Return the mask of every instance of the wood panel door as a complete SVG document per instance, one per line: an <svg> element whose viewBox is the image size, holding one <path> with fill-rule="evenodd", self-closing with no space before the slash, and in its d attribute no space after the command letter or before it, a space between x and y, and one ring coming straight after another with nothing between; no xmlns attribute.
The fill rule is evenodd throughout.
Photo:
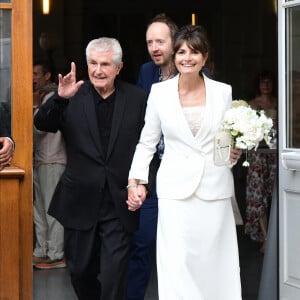
<svg viewBox="0 0 300 300"><path fill-rule="evenodd" d="M0 84L2 95L0 92L0 102L7 107L10 113L12 135L16 146L14 157L11 165L0 172L0 299L27 300L32 300L32 225L32 0L0 0L0 76Z"/></svg>

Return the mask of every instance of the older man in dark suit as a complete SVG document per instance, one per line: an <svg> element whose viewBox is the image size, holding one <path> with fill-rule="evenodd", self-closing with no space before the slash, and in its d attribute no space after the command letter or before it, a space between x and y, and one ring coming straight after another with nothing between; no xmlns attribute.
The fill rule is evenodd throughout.
<svg viewBox="0 0 300 300"><path fill-rule="evenodd" d="M139 221L139 208L146 194L145 186L137 186L141 199L132 205L134 209L129 211L127 205L127 178L133 155L143 126L147 97L147 93L135 86L116 79L122 67L122 50L117 40L110 38L100 38L90 42L86 49L89 81L76 81L75 64L71 63L71 72L65 76L59 75L58 93L41 106L35 118L35 126L41 130L55 132L60 129L66 142L67 156L66 168L56 188L48 213L61 222L65 230L65 254L71 277L72 283L79 300L122 300L126 299L128 254L133 232L137 229Z"/></svg>

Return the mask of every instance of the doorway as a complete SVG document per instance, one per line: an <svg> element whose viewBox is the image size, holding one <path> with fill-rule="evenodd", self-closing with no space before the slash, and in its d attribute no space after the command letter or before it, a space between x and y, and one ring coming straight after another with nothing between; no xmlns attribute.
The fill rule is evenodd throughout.
<svg viewBox="0 0 300 300"><path fill-rule="evenodd" d="M231 84L233 88L233 98L249 100L255 95L252 84L254 78L261 70L268 70L277 74L277 14L275 1L271 0L262 1L256 0L242 6L240 1L235 0L227 1L223 0L213 1L206 0L202 1L190 0L185 1L184 6L178 1L152 1L148 3L133 0L129 1L116 1L112 2L91 0L71 1L54 1L49 15L42 15L40 1L34 0L33 17L34 28L33 37L33 51L34 57L46 56L51 58L55 63L57 71L66 74L69 70L71 60L76 62L78 73L78 79L86 79L86 72L84 50L89 40L100 36L113 36L119 39L124 51L124 68L121 74L122 79L135 83L139 70L140 65L149 59L145 43L145 33L148 20L157 13L164 12L168 15L180 26L191 22L192 12L197 14L197 22L206 28L213 48L213 58L216 68L216 79ZM242 257L245 261L241 268L248 269L243 274L244 290L246 291L245 300L256 299L263 256L259 252L260 245L245 237L243 226L238 226L238 232L242 244ZM239 165L235 168L236 191L238 204L244 218L245 209L245 194L246 176L245 169ZM41 36L46 36L48 43L41 44ZM252 278L251 284L248 277Z"/></svg>

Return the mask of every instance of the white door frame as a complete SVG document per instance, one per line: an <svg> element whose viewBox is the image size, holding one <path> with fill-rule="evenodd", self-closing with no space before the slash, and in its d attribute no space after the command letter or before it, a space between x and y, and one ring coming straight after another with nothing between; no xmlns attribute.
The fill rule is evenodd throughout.
<svg viewBox="0 0 300 300"><path fill-rule="evenodd" d="M278 56L279 110L279 141L278 145L279 155L278 163L279 175L279 189L278 193L279 199L279 300L300 300L300 196L300 148L293 148L293 143L290 142L290 131L294 130L290 123L291 107L291 65L300 71L300 67L296 61L295 56L298 55L291 46L291 42L295 37L293 30L295 28L294 23L290 20L291 12L300 9L300 0L284 1L286 0L278 0ZM298 46L298 39L296 36L296 49Z"/></svg>

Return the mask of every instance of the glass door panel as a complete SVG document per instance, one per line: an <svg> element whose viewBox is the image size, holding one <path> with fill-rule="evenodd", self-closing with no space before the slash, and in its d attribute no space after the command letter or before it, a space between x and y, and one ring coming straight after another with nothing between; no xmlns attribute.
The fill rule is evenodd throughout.
<svg viewBox="0 0 300 300"><path fill-rule="evenodd" d="M287 81L287 102L288 115L287 120L289 120L287 126L287 148L300 148L300 55L299 57L300 49L300 7L298 6L288 8L287 13L287 27L289 34L287 37L287 72L288 76Z"/></svg>
<svg viewBox="0 0 300 300"><path fill-rule="evenodd" d="M12 66L11 57L11 10L0 9L0 118L1 126L6 132L11 133L11 81L12 75L11 64Z"/></svg>
<svg viewBox="0 0 300 300"><path fill-rule="evenodd" d="M291 1L279 0L278 10L279 14L278 23L279 40L278 38L279 48L279 121L280 125L279 130L279 185L278 189L279 201L279 294L279 299L300 300L300 262L299 258L300 240L299 232L300 224L300 146L300 61L299 53L300 49L300 0L295 0Z"/></svg>

